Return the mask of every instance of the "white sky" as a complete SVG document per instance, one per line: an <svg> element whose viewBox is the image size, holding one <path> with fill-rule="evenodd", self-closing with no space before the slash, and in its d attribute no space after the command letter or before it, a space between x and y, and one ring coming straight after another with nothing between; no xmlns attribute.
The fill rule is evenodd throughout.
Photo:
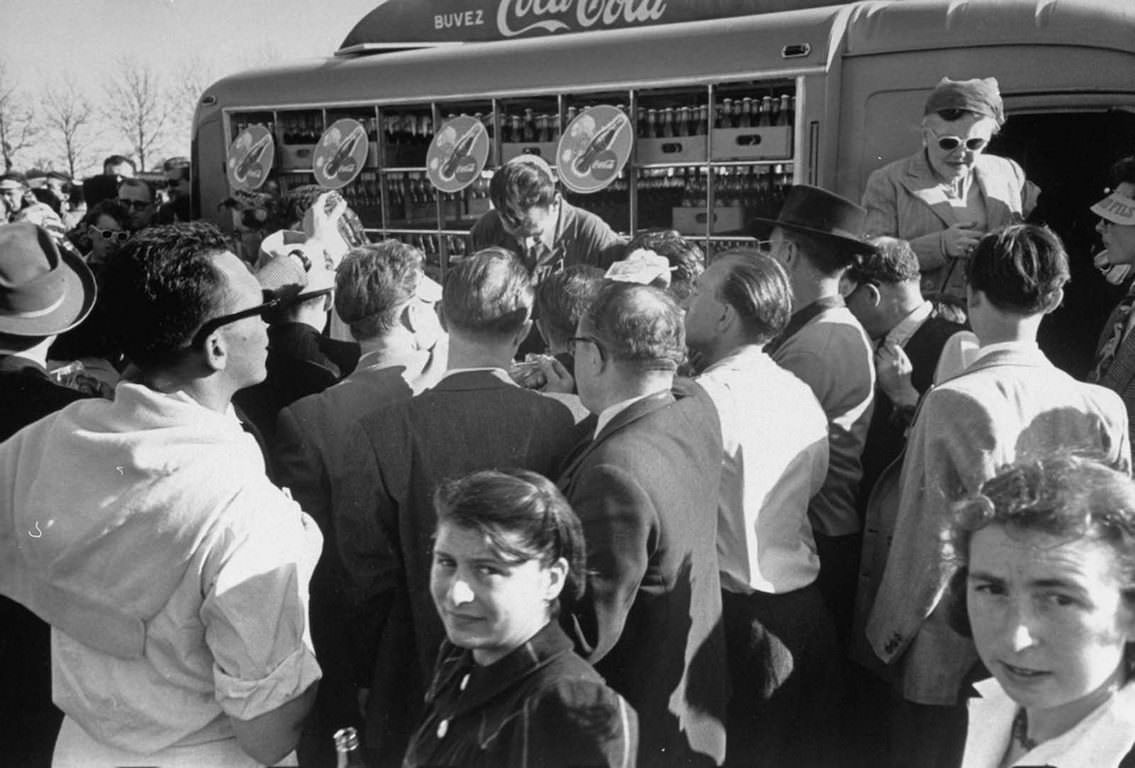
<svg viewBox="0 0 1135 768"><path fill-rule="evenodd" d="M164 76L175 76L196 56L212 79L264 62L330 56L357 22L381 0L0 0L0 55L19 84L30 91L50 87L69 73L93 100L103 103L103 84L122 56L147 60ZM109 135L99 144L122 152L122 142Z"/></svg>

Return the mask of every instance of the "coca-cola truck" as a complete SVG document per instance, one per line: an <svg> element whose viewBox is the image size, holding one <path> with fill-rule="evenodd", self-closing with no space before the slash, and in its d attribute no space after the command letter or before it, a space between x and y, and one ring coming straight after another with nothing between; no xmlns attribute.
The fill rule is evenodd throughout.
<svg viewBox="0 0 1135 768"><path fill-rule="evenodd" d="M589 194L568 193L569 200L599 213L623 233L670 226L705 242L708 253L749 238L751 218L776 212L787 184L811 182L858 200L871 170L918 149L924 97L939 78L997 77L1009 120L987 151L1015 158L1043 191L1047 220L1067 241L1075 266L1066 305L1089 328L1098 328L1111 296L1091 265L1095 223L1087 206L1102 194L1110 162L1135 150L1135 1L1123 0L872 0L836 4L817 0L388 0L359 22L336 53L324 60L231 75L208 87L198 105L193 134L194 202L199 215L232 224L220 203L232 194L225 169L230 142L247 126L263 123L275 137L275 161L267 183L280 191L312 180L312 154L323 128L346 116L365 124L370 145L365 169L343 191L373 236L398 236L420 245L439 268L466 248L468 228L488 206L486 183L473 183L460 193L440 194L426 179L425 157L434 129L455 115L477 116L489 130L491 145L485 174L517 152L536 152L555 164L556 143L568 122L583 110L601 104L619 107L631 118L636 134L628 162L603 189Z"/></svg>

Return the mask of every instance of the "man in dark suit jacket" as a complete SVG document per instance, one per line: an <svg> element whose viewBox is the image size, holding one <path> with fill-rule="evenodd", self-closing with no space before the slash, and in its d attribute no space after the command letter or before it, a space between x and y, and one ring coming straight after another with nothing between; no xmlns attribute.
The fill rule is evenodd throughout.
<svg viewBox="0 0 1135 768"><path fill-rule="evenodd" d="M46 373L47 351L57 335L80 324L93 308L96 294L94 276L81 259L57 248L46 231L28 222L0 225L0 442L24 427L84 396L79 392L56 384ZM0 737L0 754L14 765L46 768L51 763L52 749L63 715L51 702L50 635L47 624L19 604L5 597L0 598Z"/></svg>
<svg viewBox="0 0 1135 768"><path fill-rule="evenodd" d="M718 415L706 392L691 381L675 381L675 371L686 355L682 313L672 298L657 288L629 283L611 283L604 287L581 321L573 341L575 379L584 405L596 416L594 440L582 447L561 476L560 486L582 520L588 551L588 589L582 601L566 606L563 619L576 640L577 649L638 712L640 723L640 763L645 766L719 765L725 757L725 712L728 690L716 544L717 501L723 448Z"/></svg>
<svg viewBox="0 0 1135 768"><path fill-rule="evenodd" d="M399 765L406 743L421 714L424 693L444 631L430 597L431 542L435 526L433 495L439 480L493 467L520 467L550 476L576 441L577 434L572 412L561 402L515 385L505 370L530 329L533 288L526 269L510 252L492 247L451 268L442 293L442 321L450 336L448 370L438 385L407 402L364 416L349 437L343 488L333 501L334 528L356 608L359 655L356 659L356 680L370 691L366 716L366 741L382 765Z"/></svg>
<svg viewBox="0 0 1135 768"><path fill-rule="evenodd" d="M930 388L941 353L947 339L966 327L943 315L937 306L923 296L920 285L921 275L917 257L908 242L897 238L879 237L872 240L878 249L877 253L864 255L860 262L850 267L846 278L855 286L844 300L876 347L877 392L862 459L863 473L859 502L864 505L878 476L900 453L919 398Z"/></svg>

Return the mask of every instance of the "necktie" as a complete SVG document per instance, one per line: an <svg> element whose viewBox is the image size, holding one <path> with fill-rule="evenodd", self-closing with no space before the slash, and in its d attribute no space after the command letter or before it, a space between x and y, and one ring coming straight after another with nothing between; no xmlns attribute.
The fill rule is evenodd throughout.
<svg viewBox="0 0 1135 768"><path fill-rule="evenodd" d="M1098 352L1096 364L1088 376L1088 382L1099 382L1114 361L1117 352L1124 338L1129 319L1132 311L1135 306L1135 285L1123 298L1112 313L1110 326L1111 332L1106 342Z"/></svg>

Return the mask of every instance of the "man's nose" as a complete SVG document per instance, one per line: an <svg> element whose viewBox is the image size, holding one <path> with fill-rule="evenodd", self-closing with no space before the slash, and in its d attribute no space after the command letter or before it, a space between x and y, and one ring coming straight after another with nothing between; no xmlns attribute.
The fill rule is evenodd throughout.
<svg viewBox="0 0 1135 768"><path fill-rule="evenodd" d="M453 604L457 606L472 602L474 595L472 590L463 578L455 578L452 583L450 590L450 598Z"/></svg>

